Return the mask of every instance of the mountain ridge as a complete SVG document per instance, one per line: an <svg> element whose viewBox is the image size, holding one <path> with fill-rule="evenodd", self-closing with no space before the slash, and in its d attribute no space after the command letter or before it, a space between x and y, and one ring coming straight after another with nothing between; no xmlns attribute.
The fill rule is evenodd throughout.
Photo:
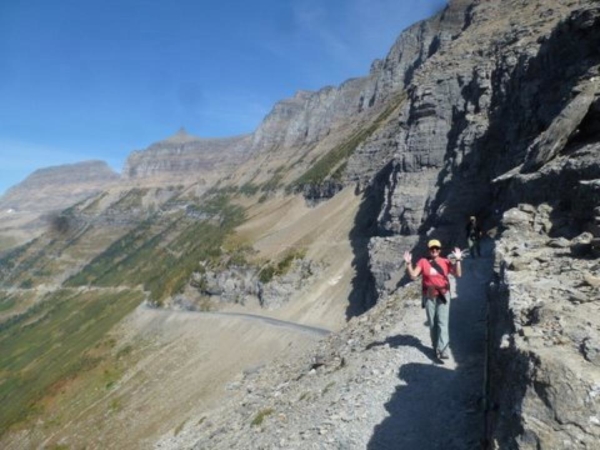
<svg viewBox="0 0 600 450"><path fill-rule="evenodd" d="M105 343L105 357L75 379L82 383L116 367L126 373L104 390L80 390L106 406L97 412L135 426L150 419L162 436L152 435L156 448L386 448L403 438L408 448L442 445L446 448L593 448L597 441L599 343L597 311L600 240L600 137L596 125L600 116L600 7L593 1L551 0L493 2L457 0L432 18L408 28L398 39L384 62L374 62L370 76L279 102L248 142L248 158L215 183L161 184L108 191L65 210L60 227L2 259L0 285L7 290L0 308L22 308L45 286L65 282L40 309L74 301L62 298L76 288L93 305L95 293L144 296L146 303L172 310L207 309L257 313L335 329L324 342L298 342L302 351L282 349L246 368L220 371L224 385L211 385L229 400L210 408L198 403L169 404L168 421L158 420L153 408L138 409L127 382L150 366L167 378L169 369L210 350L198 348L186 356L185 334L141 358L133 345L132 369L117 365L126 344L115 337L114 351ZM483 259L467 259L452 311L462 330L453 332L453 359L443 367L431 361L417 283L407 283L400 254L409 249L420 255L430 237L442 240L445 249L465 245L464 224L469 215L477 215L487 232ZM5 439L75 444L86 436L98 447L109 437L85 424L74 435L67 426L45 419ZM428 400L446 403L454 425L467 425L468 433L441 427L418 399L429 391L428 380L447 387ZM147 309L136 308L126 323L143 322ZM161 327L151 329L159 342L169 332L166 317ZM182 355L162 367L160 352ZM190 383L200 378L199 369L187 365ZM5 326L15 334L24 315ZM188 389L172 381L160 389ZM73 390L46 400L59 402Z"/></svg>

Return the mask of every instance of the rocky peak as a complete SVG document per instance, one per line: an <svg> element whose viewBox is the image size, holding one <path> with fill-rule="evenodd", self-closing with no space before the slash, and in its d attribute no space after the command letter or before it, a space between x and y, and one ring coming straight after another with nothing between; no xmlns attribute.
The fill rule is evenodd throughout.
<svg viewBox="0 0 600 450"><path fill-rule="evenodd" d="M162 142L171 144L175 145L180 144L185 144L191 142L200 140L200 138L188 134L185 128L181 127L175 134L169 137Z"/></svg>
<svg viewBox="0 0 600 450"><path fill-rule="evenodd" d="M0 198L0 209L12 208L16 210L37 210L44 211L65 208L88 196L107 188L120 180L120 175L115 172L103 161L86 161L81 163L68 164L39 169L34 172L21 182L9 189L5 195Z"/></svg>
<svg viewBox="0 0 600 450"><path fill-rule="evenodd" d="M247 159L250 136L239 136L227 138L201 138L189 134L182 127L178 132L166 139L150 145L147 149L132 152L126 162L123 173L126 178L150 182L154 180L162 182L170 180L179 184L187 182L199 181L209 184Z"/></svg>

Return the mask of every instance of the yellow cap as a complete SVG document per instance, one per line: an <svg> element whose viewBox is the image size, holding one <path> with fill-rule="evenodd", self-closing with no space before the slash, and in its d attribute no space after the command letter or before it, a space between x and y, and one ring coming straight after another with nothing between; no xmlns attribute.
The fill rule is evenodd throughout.
<svg viewBox="0 0 600 450"><path fill-rule="evenodd" d="M430 248L433 247L437 247L441 248L442 247L440 242L441 241L433 239L435 240L430 240L427 245L429 249Z"/></svg>

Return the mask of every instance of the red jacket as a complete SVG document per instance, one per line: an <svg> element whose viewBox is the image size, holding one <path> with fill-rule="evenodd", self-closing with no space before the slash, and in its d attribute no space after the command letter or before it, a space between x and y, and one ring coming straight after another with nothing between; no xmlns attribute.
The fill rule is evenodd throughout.
<svg viewBox="0 0 600 450"><path fill-rule="evenodd" d="M442 270L443 270L444 274L440 274L436 269L432 267L428 259L422 258L417 262L416 266L421 268L423 292L425 295L427 292L429 287L434 287L439 294L446 294L449 290L449 283L448 276L451 272L453 268L452 264L447 258L437 257L435 261Z"/></svg>

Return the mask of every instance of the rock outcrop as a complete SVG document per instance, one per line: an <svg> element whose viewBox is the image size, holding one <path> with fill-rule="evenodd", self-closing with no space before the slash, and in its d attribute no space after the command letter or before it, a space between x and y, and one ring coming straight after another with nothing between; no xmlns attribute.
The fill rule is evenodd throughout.
<svg viewBox="0 0 600 450"><path fill-rule="evenodd" d="M116 185L121 177L104 162L98 161L90 161L80 163L57 166L37 170L20 183L12 187L0 199L0 251L17 246L39 235L45 231L53 227L53 222L59 212Z"/></svg>
<svg viewBox="0 0 600 450"><path fill-rule="evenodd" d="M43 211L60 210L69 206L82 199L102 191L115 184L121 178L104 161L89 161L78 163L45 168L37 170L20 183L9 189L0 199L0 211L11 209L16 212L23 211Z"/></svg>
<svg viewBox="0 0 600 450"><path fill-rule="evenodd" d="M290 262L288 268L280 273L267 272L272 266L259 267L255 266L232 266L226 269L216 270L206 269L202 272L195 272L191 284L199 293L202 299L207 300L213 305L220 302L236 304L256 303L266 309L276 309L286 304L295 293L304 289L315 279L314 274L318 268L316 262L302 258ZM200 309L197 303L190 301L186 295L182 295L174 299L174 304L185 309L192 310Z"/></svg>
<svg viewBox="0 0 600 450"><path fill-rule="evenodd" d="M599 294L596 274L600 268L600 262L591 256L591 233L566 239L564 226L553 232L556 223L567 224L571 218L547 204L536 206L522 204L505 212L501 220L502 234L496 245L497 280L491 287L491 327L495 352L490 372L492 441L493 448L595 448L599 438L598 420L600 412L598 374L599 323L597 317Z"/></svg>
<svg viewBox="0 0 600 450"><path fill-rule="evenodd" d="M464 29L469 19L467 7L470 2L464 1L453 2L444 10L431 19L414 24L405 30L396 41L384 59L374 61L368 76L348 80L338 87L328 86L316 92L298 91L294 97L278 102L253 135L253 147L255 151L270 150L275 146L290 147L313 143L329 134L332 129L377 105L384 103L399 90L403 89L411 80L414 72L429 58L441 50Z"/></svg>
<svg viewBox="0 0 600 450"><path fill-rule="evenodd" d="M175 184L185 184L191 182L197 182L209 185L235 168L246 160L249 154L250 136L241 136L229 138L217 138L211 139L195 137L189 134L182 128L174 135L162 141L153 144L144 150L132 152L127 159L123 171L123 177L129 180L160 184L166 182L171 182Z"/></svg>

